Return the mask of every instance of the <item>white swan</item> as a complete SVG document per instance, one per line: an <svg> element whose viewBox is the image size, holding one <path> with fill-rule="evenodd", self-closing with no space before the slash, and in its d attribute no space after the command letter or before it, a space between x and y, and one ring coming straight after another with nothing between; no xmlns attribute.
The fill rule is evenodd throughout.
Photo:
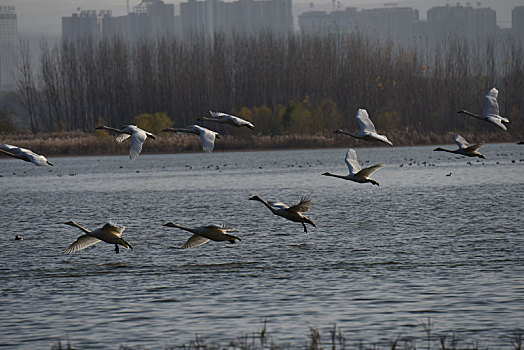
<svg viewBox="0 0 524 350"><path fill-rule="evenodd" d="M139 128L135 125L126 125L119 129L106 126L100 126L95 128L113 131L119 133L116 139L117 142L122 142L127 138L131 137L130 153L129 155L131 160L134 161L138 156L141 153L142 147L147 137L149 137L154 140L156 139L155 135Z"/></svg>
<svg viewBox="0 0 524 350"><path fill-rule="evenodd" d="M180 225L173 222L168 222L162 226L164 226L177 228L193 233L193 237L192 235L183 246L184 249L197 247L206 243L211 240L216 241L228 241L233 244L236 243L236 240L241 240L240 238L226 233L235 229L221 225L217 225L215 224L191 228Z"/></svg>
<svg viewBox="0 0 524 350"><path fill-rule="evenodd" d="M379 164L366 168L362 169L358 163L356 154L355 150L350 148L346 155L345 161L347 166L349 170L349 174L344 176L342 175L338 175L327 172L323 173L322 175L335 177L347 180L349 180L361 183L365 183L369 182L375 185L379 186L379 183L368 177L372 174L381 168L385 166L384 164Z"/></svg>
<svg viewBox="0 0 524 350"><path fill-rule="evenodd" d="M457 134L453 134L452 137L455 142L459 148L456 150L450 150L438 147L433 151L443 151L452 153L459 154L470 157L477 157L485 159L484 155L477 150L483 145L483 143L471 144L466 141L463 137Z"/></svg>
<svg viewBox="0 0 524 350"><path fill-rule="evenodd" d="M378 141L386 143L393 146L393 144L385 135L381 135L377 133L374 125L370 119L368 114L365 109L359 109L357 112L356 117L361 129L358 134L354 134L338 129L333 132L336 134L345 134L356 138L365 140L370 141Z"/></svg>
<svg viewBox="0 0 524 350"><path fill-rule="evenodd" d="M499 115L499 106L497 101L498 91L494 86L484 97L484 107L482 115L478 115L463 109L459 110L457 113L464 114L474 117L478 119L493 123L498 126L504 130L507 130L507 127L502 123L510 123L509 119L506 118Z"/></svg>
<svg viewBox="0 0 524 350"><path fill-rule="evenodd" d="M197 125L191 125L185 128L169 128L162 130L165 132L173 132L177 133L179 132L190 133L194 134L199 135L201 139L202 145L204 151L210 153L213 151L214 147L215 138L220 138L220 135L218 133Z"/></svg>
<svg viewBox="0 0 524 350"><path fill-rule="evenodd" d="M120 245L127 249L132 249L131 245L122 239L121 236L125 228L124 226L118 226L112 223L107 223L101 228L91 231L85 228L73 221L69 221L64 223L65 224L76 227L82 230L86 234L81 236L66 249L64 250L64 254L69 254L84 249L101 241L115 245L114 253L119 254L119 249L118 245Z"/></svg>
<svg viewBox="0 0 524 350"><path fill-rule="evenodd" d="M250 122L238 117L224 113L218 112L209 111L211 118L207 117L199 117L198 120L205 121L209 121L221 123L225 123L237 127L242 127L244 126L254 130L254 125Z"/></svg>
<svg viewBox="0 0 524 350"><path fill-rule="evenodd" d="M289 220L294 222L298 222L302 224L305 232L307 233L307 228L305 224L306 222L314 227L316 227L315 223L304 215L302 213L308 211L311 205L311 202L308 198L304 197L301 198L300 202L291 207L289 207L285 204L281 202L275 202L271 201L267 202L256 195L248 199L251 200L256 200L262 202L265 206L269 208L273 214L283 217Z"/></svg>
<svg viewBox="0 0 524 350"><path fill-rule="evenodd" d="M49 165L53 166L53 164L48 161L44 156L37 154L30 150L7 144L0 143L0 154L2 154L33 163L37 166L45 166Z"/></svg>

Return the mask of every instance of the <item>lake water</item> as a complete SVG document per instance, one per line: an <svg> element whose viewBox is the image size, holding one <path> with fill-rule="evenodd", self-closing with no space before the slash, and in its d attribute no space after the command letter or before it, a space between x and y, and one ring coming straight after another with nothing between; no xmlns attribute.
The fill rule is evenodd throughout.
<svg viewBox="0 0 524 350"><path fill-rule="evenodd" d="M482 346L510 348L512 332L524 330L524 146L513 144L485 144L481 149L487 160L479 160L431 150L435 147L356 148L361 166L383 163L387 166L371 176L381 185L361 184L319 175L326 171L346 175L345 149L142 155L134 163L124 156L66 157L50 158L56 166L44 168L14 159L0 158L0 346L29 349L48 349L59 340L69 340L75 348L117 348L121 345L154 348L187 343L198 335L208 342L223 342L260 330L265 319L272 341L303 346L311 327L318 327L326 337L335 323L342 331L348 344L377 343L386 347L390 340L411 336L418 347L425 344L422 324L430 318L434 335L452 335L469 344L476 341ZM61 253L82 231L62 223L71 219L93 230L110 220L127 227L122 237L134 247L115 255L113 246L103 242L69 256ZM236 244L215 241L193 249L179 249L190 236L189 232L162 226L167 220L191 227L214 223L231 225L242 240ZM304 233L301 225L275 216L259 202L247 200L256 194L265 199L294 204L303 196L311 197L312 205L307 215L318 224ZM13 240L17 234L26 238L22 241Z"/></svg>

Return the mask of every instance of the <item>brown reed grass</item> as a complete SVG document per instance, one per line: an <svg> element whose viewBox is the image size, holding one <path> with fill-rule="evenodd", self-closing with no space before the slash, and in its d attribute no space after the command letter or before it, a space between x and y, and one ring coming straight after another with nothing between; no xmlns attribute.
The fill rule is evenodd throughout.
<svg viewBox="0 0 524 350"><path fill-rule="evenodd" d="M20 146L48 156L73 155L123 155L129 153L129 140L117 144L113 136L103 132L86 133L79 132L33 133L0 134L0 142ZM335 135L331 132L313 134L267 135L224 135L215 142L215 151L240 150L258 150L281 149L354 147L367 147L382 146L382 144L358 140L346 135ZM175 134L161 134L155 140L147 139L143 149L143 153L172 153L195 152L201 151L200 139L197 135ZM397 146L405 146L447 144L453 143L450 134L424 133L409 129L387 131L388 138ZM470 142L518 142L511 134L493 131L478 135L470 133L460 133Z"/></svg>

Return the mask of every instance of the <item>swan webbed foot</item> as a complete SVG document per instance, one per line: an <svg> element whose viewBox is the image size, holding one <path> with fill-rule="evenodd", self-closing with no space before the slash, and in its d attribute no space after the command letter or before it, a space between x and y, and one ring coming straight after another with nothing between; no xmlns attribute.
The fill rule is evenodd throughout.
<svg viewBox="0 0 524 350"><path fill-rule="evenodd" d="M116 254L119 254L119 248L117 244L115 244L115 249L114 250Z"/></svg>
<svg viewBox="0 0 524 350"><path fill-rule="evenodd" d="M305 233L307 233L307 228L305 224L303 223L302 223L304 230Z"/></svg>

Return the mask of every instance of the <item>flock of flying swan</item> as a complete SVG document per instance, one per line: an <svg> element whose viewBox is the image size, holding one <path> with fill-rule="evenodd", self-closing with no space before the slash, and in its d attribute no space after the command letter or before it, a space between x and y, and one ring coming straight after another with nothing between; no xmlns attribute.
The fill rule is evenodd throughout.
<svg viewBox="0 0 524 350"><path fill-rule="evenodd" d="M121 238L125 227L108 222L101 228L91 231L73 221L63 223L81 229L85 234L77 238L63 253L69 254L86 248L102 241L115 245L115 253L119 254L119 245L127 249L132 249L131 245ZM227 226L214 224L191 228L180 225L173 222L168 222L162 226L179 228L193 234L181 248L193 248L204 244L210 241L226 241L233 243L242 239L228 233L235 229ZM309 210L311 203L310 198L302 197L300 202L290 207L281 202L266 201L256 195L248 199L258 201L264 204L273 214L294 222L301 223L305 232L307 232L306 224L316 227L315 223L303 214ZM370 178L373 173L386 165L378 164L362 169L357 160L356 151L351 148L346 153L345 162L349 171L349 175L339 175L326 172L321 175L335 177L360 183L369 183L379 186L378 182ZM131 140L129 157L134 161L141 152L143 144L148 137L154 140L156 135L132 125L126 125L120 129L104 126L100 126L96 128L112 131L118 133L116 141L121 142L128 138ZM477 115L462 109L456 113L469 115L494 124L507 131L505 123L510 123L508 119L499 115L499 107L497 101L498 92L497 88L492 88L484 97L484 109L482 115ZM381 142L393 146L392 142L384 135L378 134L366 110L360 108L355 116L361 130L357 135L339 129L334 131L335 134L345 134L363 140ZM200 135L203 150L207 152L213 152L215 139L220 138L218 133L198 125L191 125L185 128L166 128L163 132L188 133ZM46 158L27 149L0 143L0 153L9 156L29 162L39 166L53 165ZM443 151L470 157L486 158L478 150L484 143L469 144L462 136L453 133L452 138L459 148L455 150L450 150L438 147L433 151ZM211 117L202 117L197 120L222 123L237 127L246 127L254 130L254 125L250 122L238 117L223 113L210 111ZM24 239L17 236L15 239Z"/></svg>

